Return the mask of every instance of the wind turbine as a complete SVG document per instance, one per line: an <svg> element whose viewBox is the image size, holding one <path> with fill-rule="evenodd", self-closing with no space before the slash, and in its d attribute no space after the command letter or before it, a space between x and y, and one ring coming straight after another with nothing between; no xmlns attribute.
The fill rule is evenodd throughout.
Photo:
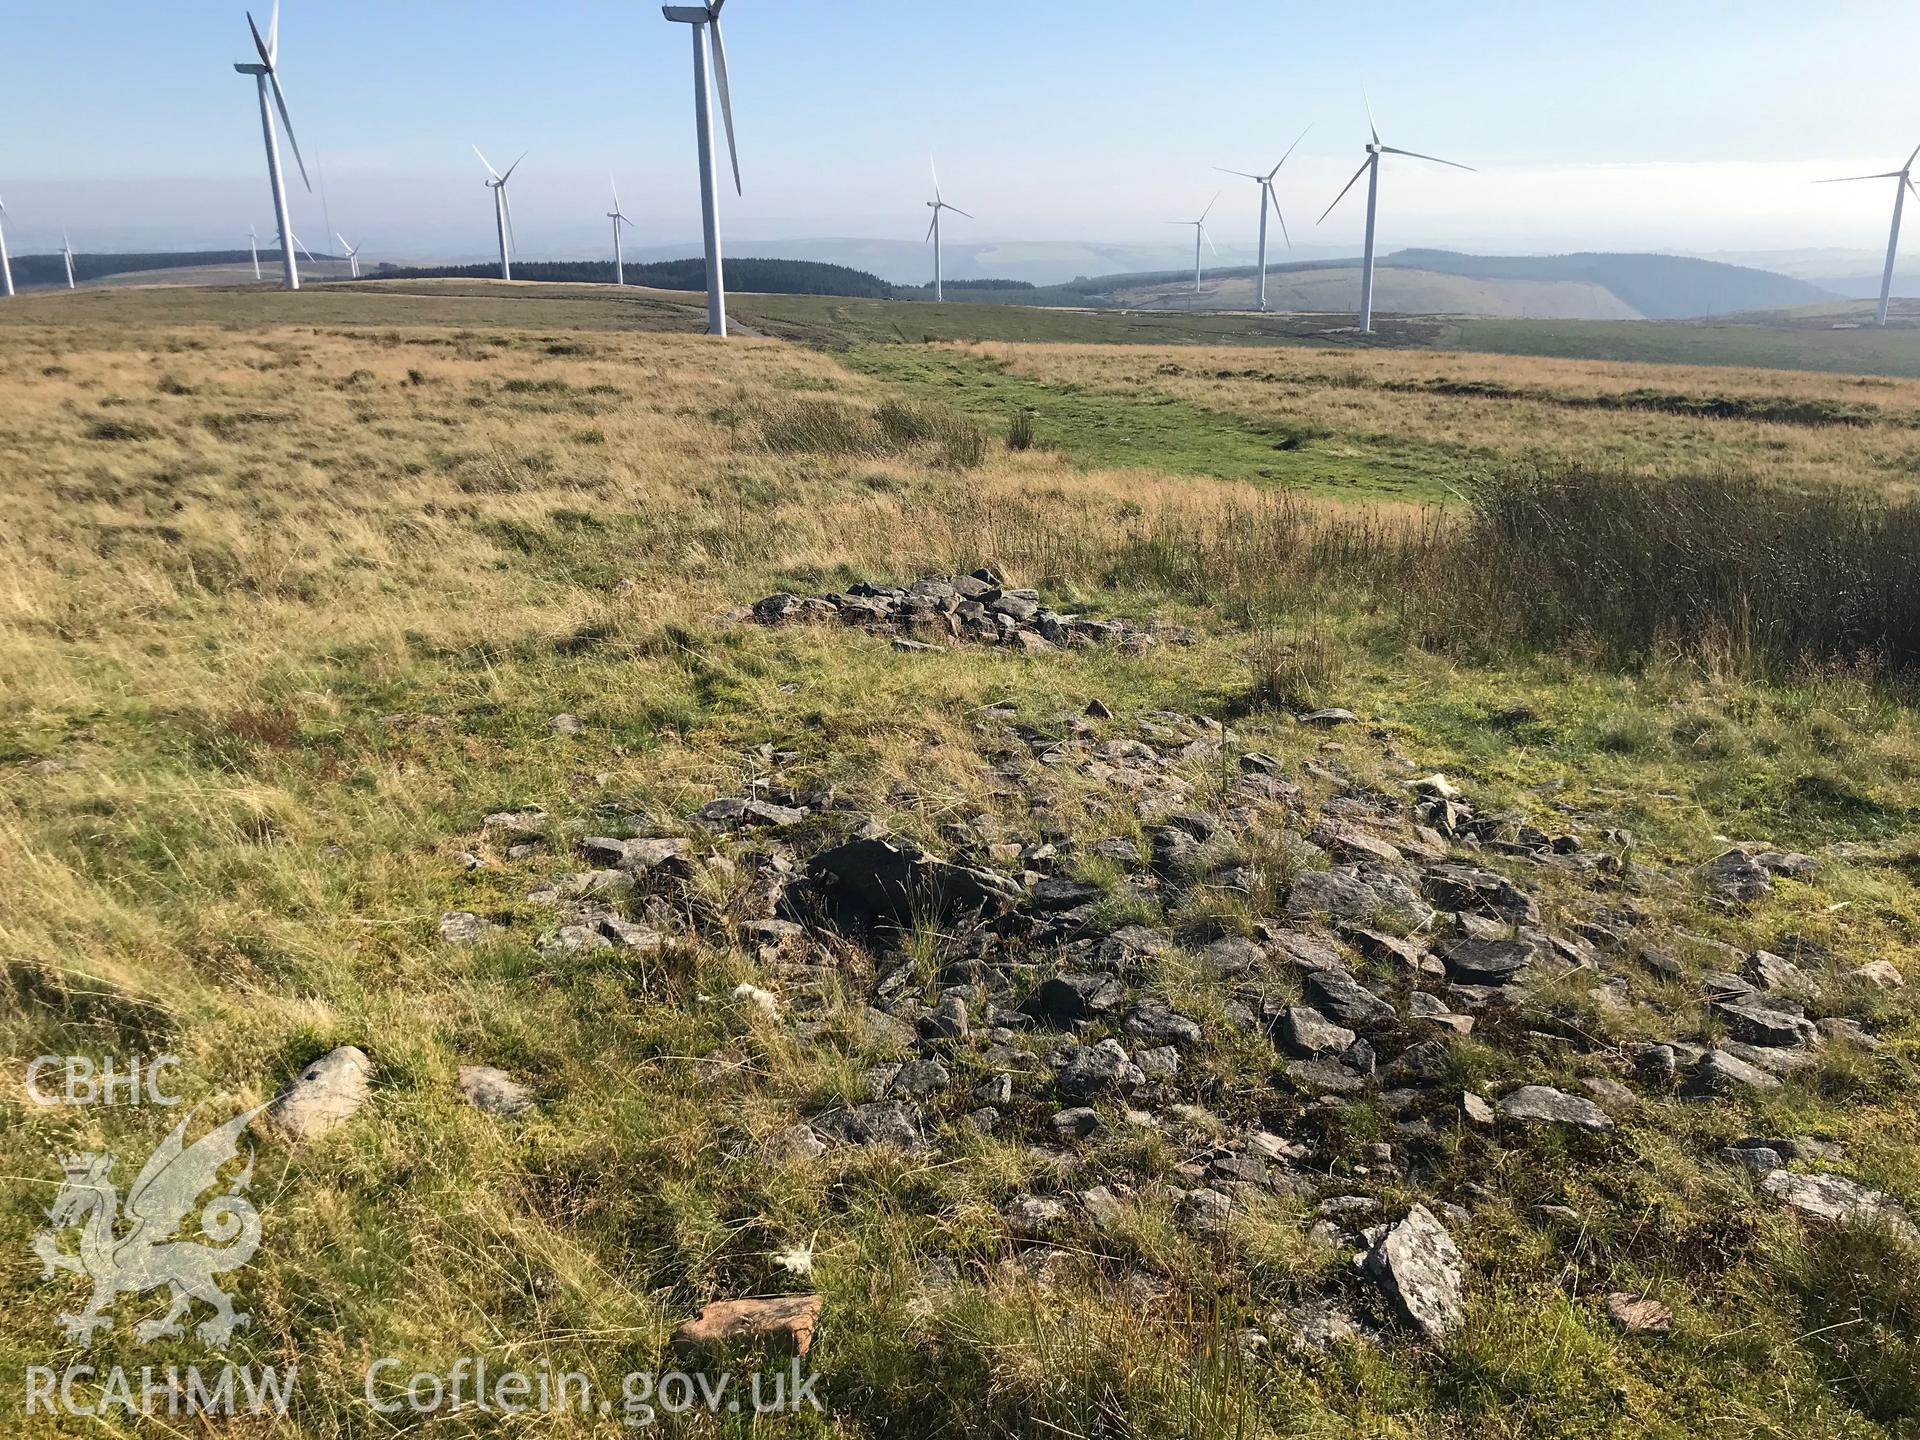
<svg viewBox="0 0 1920 1440"><path fill-rule="evenodd" d="M1221 196L1217 193L1197 221L1166 222L1178 226L1192 225L1196 230L1195 246L1196 250L1194 303L1197 305L1202 286L1202 263L1201 246L1203 239L1208 247L1212 249L1217 257L1218 253L1206 229L1206 221Z"/></svg>
<svg viewBox="0 0 1920 1440"><path fill-rule="evenodd" d="M976 218L967 212L949 204L942 197L936 168L930 157L935 196L928 204L933 214L927 238L934 244L935 272L935 301L943 300L943 253L941 223L942 210L950 210L966 218Z"/></svg>
<svg viewBox="0 0 1920 1440"><path fill-rule="evenodd" d="M1272 214L1278 218L1289 249L1291 248L1290 237L1274 191L1274 181L1278 171L1305 137L1306 131L1306 129L1272 169L1264 175L1215 167L1222 172L1253 180L1259 185L1261 193L1259 239L1259 285L1258 308L1264 313L1268 308L1267 285L1268 210L1271 205Z"/></svg>
<svg viewBox="0 0 1920 1440"><path fill-rule="evenodd" d="M496 222L501 258L501 279L511 281L511 252L517 252L517 241L513 235L510 208L506 187L511 175L525 157L525 152L510 166L504 175L497 172L475 145L473 149L491 178L484 184L494 191L496 206Z"/></svg>
<svg viewBox="0 0 1920 1440"><path fill-rule="evenodd" d="M64 261L68 289L73 290L77 288L76 284L74 264L74 253L67 233L63 228L63 242L61 252Z"/></svg>
<svg viewBox="0 0 1920 1440"><path fill-rule="evenodd" d="M612 191L613 209L607 216L612 222L616 270L616 286L624 286L624 268L621 226L626 225L631 228L632 224L629 218L624 216L617 194L617 184L610 173L610 187Z"/></svg>
<svg viewBox="0 0 1920 1440"><path fill-rule="evenodd" d="M249 240L252 263L256 283L263 279L259 258L257 242L257 232L254 226L250 224L249 229Z"/></svg>
<svg viewBox="0 0 1920 1440"><path fill-rule="evenodd" d="M1815 182L1825 184L1896 178L1896 192L1890 236L1875 324L1881 328L1887 325L1906 191L1912 189L1920 197L1920 187L1916 187L1912 178L1912 171L1916 159L1920 159L1919 145L1901 169L1890 172Z"/></svg>
<svg viewBox="0 0 1920 1440"><path fill-rule="evenodd" d="M343 236L336 232L336 238L342 247L350 265L350 276L354 279L360 279L360 269L357 257L359 251L344 240Z"/></svg>
<svg viewBox="0 0 1920 1440"><path fill-rule="evenodd" d="M4 218L6 214L4 202L0 200L0 289L5 296L12 297L16 294L10 263L10 259L6 246L4 228Z"/></svg>
<svg viewBox="0 0 1920 1440"><path fill-rule="evenodd" d="M1371 141L1366 147L1367 158L1317 223L1322 223L1365 173L1369 178L1368 197L1359 327L1361 333L1371 333L1379 168L1383 155L1398 155L1471 171L1473 167L1431 156L1387 146L1382 143L1369 106L1368 113Z"/></svg>
<svg viewBox="0 0 1920 1440"><path fill-rule="evenodd" d="M743 194L731 110L727 68L719 16L727 0L714 0L708 5L665 5L662 14L671 22L687 24L693 33L695 118L699 158L705 247L709 286L709 333L724 338L727 333L724 275L718 217L718 193L713 154L714 145L707 31L712 28L712 77L717 85L737 194Z"/></svg>
<svg viewBox="0 0 1920 1440"><path fill-rule="evenodd" d="M235 63L236 71L256 77L269 172L279 233L283 238L286 289L299 290L300 282L291 237L292 231L273 115L276 107L284 124L305 184L310 192L312 188L294 134L277 71L277 57L279 2L275 0L267 36L262 37L249 12L248 23L261 63Z"/></svg>

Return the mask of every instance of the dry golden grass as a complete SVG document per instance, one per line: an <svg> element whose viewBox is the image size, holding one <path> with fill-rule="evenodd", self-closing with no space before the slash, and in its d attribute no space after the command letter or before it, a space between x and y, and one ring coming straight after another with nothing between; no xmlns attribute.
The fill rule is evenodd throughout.
<svg viewBox="0 0 1920 1440"><path fill-rule="evenodd" d="M1124 346L974 344L958 348L1028 377L1124 394L1165 394L1233 415L1322 429L1334 440L1380 440L1483 452L1491 458L1614 467L1662 475L1731 469L1749 471L1784 484L1863 486L1904 498L1920 487L1920 381L1767 370L1632 364L1409 350L1165 349ZM1818 425L1689 416L1652 409L1589 408L1584 402L1636 393L1742 402L1800 402L1857 414L1867 423ZM1425 387L1498 386L1509 393L1496 396L1439 392Z"/></svg>

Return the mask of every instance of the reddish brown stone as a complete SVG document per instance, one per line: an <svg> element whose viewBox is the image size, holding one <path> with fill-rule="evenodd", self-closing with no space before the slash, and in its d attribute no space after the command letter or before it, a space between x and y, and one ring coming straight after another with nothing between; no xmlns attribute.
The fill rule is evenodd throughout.
<svg viewBox="0 0 1920 1440"><path fill-rule="evenodd" d="M822 1297L817 1294L766 1299L746 1299L719 1301L708 1304L697 1318L676 1328L670 1340L675 1349L683 1350L705 1345L746 1339L757 1340L781 1337L789 1338L797 1355L807 1355L823 1305Z"/></svg>

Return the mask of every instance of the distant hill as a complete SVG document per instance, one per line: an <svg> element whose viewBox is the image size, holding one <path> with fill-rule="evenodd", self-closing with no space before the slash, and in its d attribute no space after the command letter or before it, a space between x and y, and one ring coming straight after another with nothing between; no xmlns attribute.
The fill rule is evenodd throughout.
<svg viewBox="0 0 1920 1440"><path fill-rule="evenodd" d="M1477 277L1383 265L1376 274L1375 304L1381 315L1447 315L1576 320L1632 320L1641 316L1606 287L1590 281ZM1268 300L1274 310L1310 313L1350 312L1358 306L1362 270L1357 260L1328 264L1275 266L1269 273ZM1102 288L1100 293L1075 302L1097 308L1119 307L1131 310L1185 310L1195 305L1193 272L1112 278L1085 286ZM1249 268L1206 271L1198 299L1200 309L1250 311L1258 306L1257 272Z"/></svg>
<svg viewBox="0 0 1920 1440"><path fill-rule="evenodd" d="M74 258L76 280L85 283L133 273L246 265L251 274L251 253L245 249L226 251L181 251L177 252L76 254ZM56 253L15 256L11 263L16 284L23 289L66 285L66 274L62 257ZM274 258L264 240L260 252L263 268ZM325 252L315 252L317 260L331 260Z"/></svg>
<svg viewBox="0 0 1920 1440"><path fill-rule="evenodd" d="M1830 299L1830 293L1811 283L1767 271L1689 257L1646 253L1581 253L1559 256L1527 257L1475 256L1446 251L1413 249L1397 252L1381 261L1382 265L1489 280L1534 280L1575 281L1604 287L1641 316L1654 319L1683 319L1741 311L1783 309Z"/></svg>
<svg viewBox="0 0 1920 1440"><path fill-rule="evenodd" d="M873 274L838 265L781 259L729 258L725 260L725 277L729 292L829 296L882 299L892 298L892 287ZM671 290L698 291L707 288L706 261L699 259L626 264L624 273L628 284ZM613 283L616 269L611 261L575 262L516 262L512 272L517 280L552 283ZM381 267L378 279L492 279L500 273L498 263L455 266Z"/></svg>

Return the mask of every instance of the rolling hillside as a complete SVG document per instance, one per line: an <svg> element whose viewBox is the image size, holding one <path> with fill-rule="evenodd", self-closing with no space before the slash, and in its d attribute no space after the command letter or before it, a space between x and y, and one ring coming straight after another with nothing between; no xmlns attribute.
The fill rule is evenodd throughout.
<svg viewBox="0 0 1920 1440"><path fill-rule="evenodd" d="M1375 305L1382 312L1428 315L1440 314L1592 320L1641 319L1638 312L1601 284L1576 280L1480 278L1384 265L1376 273ZM1336 312L1357 308L1361 276L1359 264L1275 269L1268 278L1269 306L1281 311ZM1194 301L1192 276L1153 277L1142 283L1117 285L1103 297L1108 304L1137 309L1188 309ZM1232 310L1252 310L1257 304L1257 280L1252 270L1219 271L1204 276L1200 308Z"/></svg>
<svg viewBox="0 0 1920 1440"><path fill-rule="evenodd" d="M1768 271L1682 256L1658 254L1594 253L1533 257L1476 256L1436 250L1406 250L1387 257L1381 264L1493 281L1543 281L1591 284L1605 288L1645 319L1687 319L1739 311L1776 309L1815 303L1829 296L1819 286Z"/></svg>

